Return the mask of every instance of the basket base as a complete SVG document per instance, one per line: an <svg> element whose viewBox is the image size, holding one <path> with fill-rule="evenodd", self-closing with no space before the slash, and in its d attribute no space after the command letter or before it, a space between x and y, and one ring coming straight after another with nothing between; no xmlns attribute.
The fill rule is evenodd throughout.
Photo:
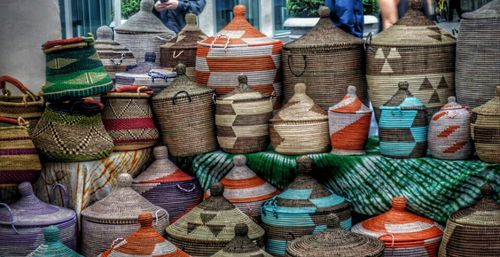
<svg viewBox="0 0 500 257"><path fill-rule="evenodd" d="M367 153L363 150L350 150L336 149L332 149L331 154L344 156L353 155L364 155Z"/></svg>

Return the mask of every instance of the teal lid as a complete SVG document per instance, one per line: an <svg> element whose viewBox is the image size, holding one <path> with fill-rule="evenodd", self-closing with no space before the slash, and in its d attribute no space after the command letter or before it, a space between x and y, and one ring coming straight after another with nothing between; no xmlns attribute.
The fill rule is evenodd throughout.
<svg viewBox="0 0 500 257"><path fill-rule="evenodd" d="M55 226L50 226L45 228L44 228L43 232L44 236L44 243L39 246L31 253L27 256L34 257L83 257L62 243L60 241L60 233L59 229Z"/></svg>

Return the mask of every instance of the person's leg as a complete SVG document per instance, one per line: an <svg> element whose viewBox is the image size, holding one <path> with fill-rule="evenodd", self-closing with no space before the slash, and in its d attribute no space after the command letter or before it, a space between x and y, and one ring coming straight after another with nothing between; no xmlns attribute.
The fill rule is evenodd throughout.
<svg viewBox="0 0 500 257"><path fill-rule="evenodd" d="M388 28L394 24L398 21L398 11L397 7L399 0L378 0L379 5L382 19L382 23L383 27L384 30Z"/></svg>

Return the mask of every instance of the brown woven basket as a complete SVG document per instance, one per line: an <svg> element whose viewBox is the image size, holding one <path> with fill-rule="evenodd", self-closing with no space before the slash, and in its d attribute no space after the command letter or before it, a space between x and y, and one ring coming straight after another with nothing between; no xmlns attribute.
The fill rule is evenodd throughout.
<svg viewBox="0 0 500 257"><path fill-rule="evenodd" d="M257 257L273 257L271 255L260 248L253 242L249 239L248 234L248 224L240 223L235 226L235 235L233 239L221 250L211 257L242 257L246 256Z"/></svg>

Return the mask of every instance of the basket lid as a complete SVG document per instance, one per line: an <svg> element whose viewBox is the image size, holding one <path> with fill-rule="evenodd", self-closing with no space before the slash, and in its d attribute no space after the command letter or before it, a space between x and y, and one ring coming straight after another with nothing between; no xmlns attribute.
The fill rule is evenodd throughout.
<svg viewBox="0 0 500 257"><path fill-rule="evenodd" d="M448 102L440 109L441 111L452 110L467 109L467 107L463 105L458 103L455 96L451 96L449 97L448 98Z"/></svg>
<svg viewBox="0 0 500 257"><path fill-rule="evenodd" d="M135 223L137 222L137 216L143 212L149 212L154 214L159 219L168 215L167 211L151 203L131 188L133 179L129 173L121 173L117 179L117 185L113 189L109 195L83 210L81 214L84 217L90 220L113 223L115 221Z"/></svg>
<svg viewBox="0 0 500 257"><path fill-rule="evenodd" d="M410 7L407 12L397 23L373 37L373 38L369 44L384 46L393 46L397 47L406 46L422 46L445 45L454 45L456 42L455 38L444 30L439 27L425 16L421 9L422 4L422 0L410 0Z"/></svg>
<svg viewBox="0 0 500 257"><path fill-rule="evenodd" d="M42 45L42 49L45 54L71 49L90 47L94 45L95 41L93 36L90 32L85 36L66 39L48 41Z"/></svg>
<svg viewBox="0 0 500 257"><path fill-rule="evenodd" d="M499 84L496 88L496 96L492 99L486 103L480 106L473 109L472 112L482 115L500 116L500 86Z"/></svg>
<svg viewBox="0 0 500 257"><path fill-rule="evenodd" d="M255 240L264 236L265 231L248 216L238 209L223 197L224 187L221 183L216 183L210 188L211 196L184 215L166 229L167 234L171 237L181 239L198 242L228 242L232 240L235 234L235 225L239 223L247 224L249 231L248 235L251 240Z"/></svg>
<svg viewBox="0 0 500 257"><path fill-rule="evenodd" d="M244 223L238 223L235 227L235 235L233 239L221 250L213 255L211 257L225 257L244 256L267 257L273 257L262 249L257 246L248 236L248 225Z"/></svg>
<svg viewBox="0 0 500 257"><path fill-rule="evenodd" d="M384 250L384 244L381 240L368 236L351 232L340 227L340 220L338 216L334 214L330 214L327 218L327 230L314 235L307 235L292 241L287 248L287 252L292 256L304 256L327 257L332 256L355 257L362 256L366 257L381 256Z"/></svg>
<svg viewBox="0 0 500 257"><path fill-rule="evenodd" d="M395 243L406 242L420 242L432 239L439 238L443 235L443 231L440 225L429 219L417 215L405 210L408 201L402 196L397 196L392 201L392 207L386 212L357 224L352 228L352 232L364 234L381 239L383 241L388 245Z"/></svg>
<svg viewBox="0 0 500 257"><path fill-rule="evenodd" d="M0 208L0 224L5 225L10 225L12 224L17 227L22 226L45 226L54 225L66 222L76 218L76 213L72 210L43 202L35 196L32 186L29 182L23 182L17 186L21 196L21 197L18 201L6 208Z"/></svg>
<svg viewBox="0 0 500 257"><path fill-rule="evenodd" d="M115 32L121 32L150 33L164 33L171 34L173 39L175 33L167 28L159 18L153 14L154 2L153 0L141 0L140 5L140 11L130 17L126 22L115 28Z"/></svg>
<svg viewBox="0 0 500 257"><path fill-rule="evenodd" d="M294 94L278 113L271 119L271 122L288 121L327 121L328 119L327 113L309 97L306 93L306 85L303 83L297 83L294 87Z"/></svg>
<svg viewBox="0 0 500 257"><path fill-rule="evenodd" d="M284 48L292 49L297 48L310 48L333 47L339 47L354 45L363 45L365 41L348 33L336 27L333 23L330 18L330 10L327 6L322 6L318 9L318 13L320 18L318 22L314 27L299 38L285 45Z"/></svg>
<svg viewBox="0 0 500 257"><path fill-rule="evenodd" d="M185 17L186 24L182 30L178 33L177 38L175 42L168 42L160 47L165 47L175 49L197 48L197 42L201 40L207 39L208 36L198 27L196 20L196 15L193 13L187 13Z"/></svg>
<svg viewBox="0 0 500 257"><path fill-rule="evenodd" d="M486 184L481 187L481 191L482 197L476 204L470 207L465 208L454 213L450 216L449 220L452 222L461 224L467 226L476 226L493 227L500 228L500 204L493 199L494 191L491 185Z"/></svg>
<svg viewBox="0 0 500 257"><path fill-rule="evenodd" d="M215 90L205 87L198 86L198 84L190 79L186 74L186 66L183 64L178 64L175 69L177 76L173 82L169 86L153 97L153 101L164 100L170 100L174 98L188 97L189 98L193 96L205 94L213 94Z"/></svg>
<svg viewBox="0 0 500 257"><path fill-rule="evenodd" d="M500 0L494 0L484 5L480 8L472 12L463 13L462 18L467 20L470 19L496 19L500 18Z"/></svg>
<svg viewBox="0 0 500 257"><path fill-rule="evenodd" d="M371 113L372 111L368 107L363 104L359 98L356 93L356 87L350 85L347 89L347 93L341 101L337 104L329 108L329 111L333 112L342 113L360 114L365 113Z"/></svg>
<svg viewBox="0 0 500 257"><path fill-rule="evenodd" d="M108 26L104 25L99 27L96 32L96 38L94 46L101 60L106 60L106 55L101 54L108 51L112 52L116 52L119 54L125 54L130 57L126 59L131 59L134 64L136 62L131 51L126 47L113 40L113 33L112 29ZM119 61L118 59L114 61Z"/></svg>
<svg viewBox="0 0 500 257"><path fill-rule="evenodd" d="M55 226L50 226L43 229L44 243L40 245L32 252L27 256L34 257L84 257L77 253L65 245L60 241L60 230Z"/></svg>
<svg viewBox="0 0 500 257"><path fill-rule="evenodd" d="M96 41L95 39L96 44L99 43L116 43L113 39L113 31L109 26L105 25L98 27L96 31Z"/></svg>
<svg viewBox="0 0 500 257"><path fill-rule="evenodd" d="M249 87L248 83L248 79L246 75L242 74L238 76L238 80L239 84L235 88L233 91L221 97L222 101L223 100L244 101L265 99L271 97L260 93L262 92L255 91Z"/></svg>
<svg viewBox="0 0 500 257"><path fill-rule="evenodd" d="M190 256L164 238L156 230L153 226L153 218L152 214L148 212L138 214L138 219L140 226L138 230L129 235L121 242L103 252L99 257L106 257L111 256L115 257L144 256L161 256L182 257L186 257Z"/></svg>
<svg viewBox="0 0 500 257"><path fill-rule="evenodd" d="M283 43L279 40L276 40L268 37L250 24L245 18L246 12L246 5L236 5L233 9L234 18L230 23L214 36L209 37L206 39L198 42L200 45L212 47L242 47L266 45L277 44L281 45Z"/></svg>
<svg viewBox="0 0 500 257"><path fill-rule="evenodd" d="M408 88L409 88L408 82L399 82L398 86L398 90L385 104L380 107L381 110L399 108L407 110L425 110L426 108L422 101L416 97L412 95Z"/></svg>

